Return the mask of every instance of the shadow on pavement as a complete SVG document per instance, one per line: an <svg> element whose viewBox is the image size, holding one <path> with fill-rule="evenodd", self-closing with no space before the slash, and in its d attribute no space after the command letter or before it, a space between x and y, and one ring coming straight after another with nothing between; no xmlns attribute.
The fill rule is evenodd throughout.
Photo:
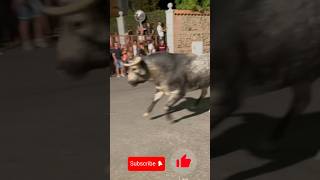
<svg viewBox="0 0 320 180"><path fill-rule="evenodd" d="M241 149L249 152L256 157L270 160L269 162L258 167L241 172L231 176L226 180L243 180L248 179L278 170L288 167L313 157L316 155L320 148L320 142L318 138L320 135L320 112L303 114L294 119L293 123L289 127L285 137L284 137L279 145L278 151L271 153L267 153L259 150L256 146L260 143L267 137L273 128L280 119L271 117L263 114L254 113L242 114L238 114L233 116L239 116L243 118L244 123L231 128L211 140L211 158L214 164L214 158L225 155L227 154ZM233 162L225 162L229 164Z"/></svg>
<svg viewBox="0 0 320 180"><path fill-rule="evenodd" d="M184 101L173 107L173 110L170 112L172 113L180 111L186 109L191 112L194 112L190 114L179 118L180 119L171 120L172 123L177 123L181 121L182 120L188 119L188 118L199 115L208 111L209 111L210 107L210 98L208 97L201 100L198 106L195 107L194 105L197 99L197 98L186 97ZM166 115L166 113L152 117L151 120L157 119Z"/></svg>

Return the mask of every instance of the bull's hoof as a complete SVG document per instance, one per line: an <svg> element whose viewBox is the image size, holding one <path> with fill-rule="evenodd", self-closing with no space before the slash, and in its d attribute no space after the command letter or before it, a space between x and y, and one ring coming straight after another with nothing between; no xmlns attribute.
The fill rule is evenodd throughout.
<svg viewBox="0 0 320 180"><path fill-rule="evenodd" d="M147 112L143 114L143 117L148 117L149 115L149 113Z"/></svg>

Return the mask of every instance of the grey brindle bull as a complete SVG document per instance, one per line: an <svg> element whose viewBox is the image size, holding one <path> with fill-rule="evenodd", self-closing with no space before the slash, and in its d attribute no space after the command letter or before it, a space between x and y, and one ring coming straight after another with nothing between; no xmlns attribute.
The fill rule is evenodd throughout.
<svg viewBox="0 0 320 180"><path fill-rule="evenodd" d="M128 83L134 86L147 81L153 81L156 86L156 92L153 101L144 114L144 116L148 116L156 104L164 94L170 96L165 107L167 118L171 119L170 113L173 107L179 100L185 96L186 92L201 89L201 94L199 98L196 102L196 106L202 98L206 96L210 81L210 54L207 54L199 56L183 54L157 53L149 56L137 57L129 64L124 64L128 67Z"/></svg>
<svg viewBox="0 0 320 180"><path fill-rule="evenodd" d="M215 5L216 9L215 15L216 19L215 29L217 34L216 39L217 44L214 55L214 86L212 94L213 102L213 118L215 127L225 118L238 108L242 100L246 97L256 94L260 94L287 87L289 87L293 90L294 96L291 106L282 121L281 120L268 140L268 145L276 145L283 135L291 119L301 113L305 110L310 101L311 85L320 75L320 2L316 0L242 0L238 1L226 0L218 0Z"/></svg>
<svg viewBox="0 0 320 180"><path fill-rule="evenodd" d="M43 10L46 14L54 16L61 16L61 30L57 47L58 61L58 69L63 71L72 76L81 76L92 69L108 67L107 55L106 51L107 47L107 37L109 30L106 25L107 21L106 1L100 0L63 0L63 6L53 7L44 7Z"/></svg>

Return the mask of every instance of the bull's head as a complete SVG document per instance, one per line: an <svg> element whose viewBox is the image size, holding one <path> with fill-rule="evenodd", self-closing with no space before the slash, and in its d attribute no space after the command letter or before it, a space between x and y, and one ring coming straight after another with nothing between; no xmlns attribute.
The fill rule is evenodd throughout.
<svg viewBox="0 0 320 180"><path fill-rule="evenodd" d="M137 86L138 84L146 82L149 78L149 73L148 68L146 64L142 59L141 57L135 57L133 61L131 63L125 64L123 65L127 67L128 67L128 83L132 85L133 86Z"/></svg>
<svg viewBox="0 0 320 180"><path fill-rule="evenodd" d="M57 68L73 76L79 76L84 74L92 69L108 67L107 54L107 40L108 28L106 28L106 22L105 15L98 0L80 0L78 1L73 1L73 3L69 3L64 6L56 7L44 7L43 10L46 14L54 16L61 16L61 30L57 48L58 60L58 64Z"/></svg>

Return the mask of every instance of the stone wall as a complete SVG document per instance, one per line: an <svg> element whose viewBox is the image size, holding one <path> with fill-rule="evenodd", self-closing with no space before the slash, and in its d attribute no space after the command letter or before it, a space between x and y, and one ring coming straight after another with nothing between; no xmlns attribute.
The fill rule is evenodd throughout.
<svg viewBox="0 0 320 180"><path fill-rule="evenodd" d="M204 13L196 12L188 10L173 10L173 25L174 53L188 53L192 52L192 41L203 41L203 49L204 53L209 53L210 49L210 13Z"/></svg>

